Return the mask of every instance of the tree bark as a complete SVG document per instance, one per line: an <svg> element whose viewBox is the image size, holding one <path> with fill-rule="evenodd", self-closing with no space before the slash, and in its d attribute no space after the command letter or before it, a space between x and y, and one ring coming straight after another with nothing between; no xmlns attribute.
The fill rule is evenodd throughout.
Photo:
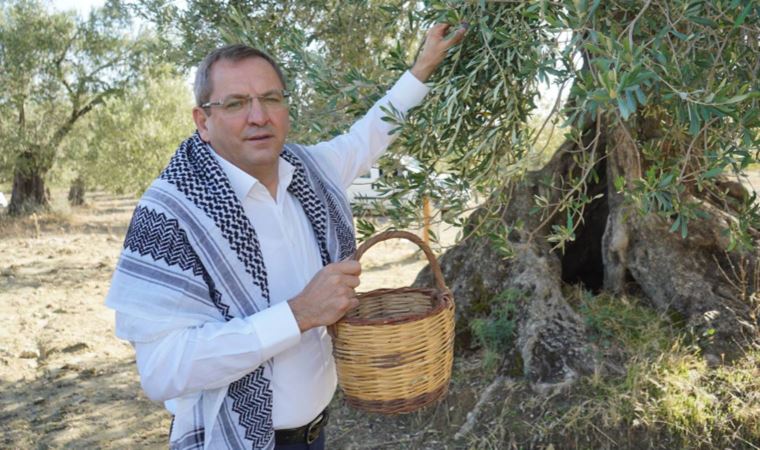
<svg viewBox="0 0 760 450"><path fill-rule="evenodd" d="M503 191L490 199L472 215L465 230L466 234L478 227L490 211L497 210L515 256L508 259L498 252L488 236L472 237L449 250L440 259L443 274L454 296L457 306L457 337L460 346L467 346L470 340L469 319L478 312L488 311L488 306L492 299L508 289L515 289L524 295L525 301L517 303L517 334L512 355L515 361L506 361L513 367L520 369L535 391L542 393L554 392L569 387L583 374L591 373L597 366L594 352L586 337L584 321L570 306L563 292L563 277L577 278L585 276L602 280L600 245L595 248L568 248L568 253L599 261L596 265L567 266L574 270L568 273L562 258L545 238L552 225L563 221L558 216L547 220L532 212L536 195L543 196L553 203L559 199L559 191L553 187L563 184L568 175L578 170L573 159L574 143L564 144L547 166L539 171L528 173L523 180L508 182ZM591 211L597 211L598 202L588 208L586 223L596 222L590 229L603 229L605 217L592 217ZM415 285L431 285L431 276L427 267L418 275ZM586 133L586 145L595 147L603 145L593 139L592 133ZM590 186L591 191L598 186Z"/></svg>
<svg viewBox="0 0 760 450"><path fill-rule="evenodd" d="M69 204L72 206L80 206L85 204L85 199L86 185L84 179L79 175L72 183L69 190L68 197Z"/></svg>
<svg viewBox="0 0 760 450"><path fill-rule="evenodd" d="M730 360L758 338L757 301L754 295L758 282L758 249L748 252L728 252L729 241L725 231L735 219L730 208L719 207L712 203L709 194L699 197L689 196L688 200L698 203L701 210L707 214L707 218L690 221L687 238L682 238L680 232L669 233L670 224L667 220L653 214L643 216L622 201L621 195L616 193L612 183L616 176L624 176L627 186L642 174L638 151L624 125L619 123L611 132L612 144L607 152L609 157L607 201L611 208L603 238L605 289L614 293L625 293L631 284L642 293L645 301L693 334L707 359L712 362ZM730 185L729 196L740 197L748 194L741 186ZM729 185L721 180L720 185Z"/></svg>
<svg viewBox="0 0 760 450"><path fill-rule="evenodd" d="M26 152L19 155L15 167L11 198L8 208L8 214L18 216L49 208L49 198L44 179L46 172L36 164L31 152Z"/></svg>

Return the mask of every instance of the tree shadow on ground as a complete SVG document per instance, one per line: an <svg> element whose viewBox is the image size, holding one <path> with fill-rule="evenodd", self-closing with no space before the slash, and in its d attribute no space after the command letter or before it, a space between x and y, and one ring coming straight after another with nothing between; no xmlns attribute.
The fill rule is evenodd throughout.
<svg viewBox="0 0 760 450"><path fill-rule="evenodd" d="M9 216L5 211L0 211L0 239L26 237L34 237L76 233L93 234L103 234L123 237L128 227L130 217L137 203L138 199L132 196L116 196L106 193L94 193L88 196L88 202L84 206L74 207L68 212L64 212L56 210L18 217Z"/></svg>
<svg viewBox="0 0 760 450"><path fill-rule="evenodd" d="M85 367L73 364L39 370L35 379L16 382L0 381L0 390L3 394L0 404L0 422L4 424L0 447L7 448L163 448L167 447L170 416L160 404L151 402L142 394L133 360L124 359L119 361L94 367Z"/></svg>
<svg viewBox="0 0 760 450"><path fill-rule="evenodd" d="M62 265L60 261L54 260L34 260L24 264L16 262L10 266L0 268L0 285L5 292L9 293L27 288L35 289L44 286L54 285L59 288L76 288L81 285L82 280L108 279L113 271L112 264L102 261L72 266Z"/></svg>
<svg viewBox="0 0 760 450"><path fill-rule="evenodd" d="M465 422L468 414L476 404L479 393L490 380L483 376L479 361L456 357L454 371L447 394L437 402L411 413L390 415L367 412L348 406L339 387L331 404L326 448L353 450L405 449L426 450L443 450L469 448L467 438L457 439L455 435Z"/></svg>
<svg viewBox="0 0 760 450"><path fill-rule="evenodd" d="M116 448L165 449L168 444L168 435L171 417L161 404L151 402L142 394L133 359L124 358L118 361L94 367L69 363L54 368L45 367L37 371L37 378L18 382L1 381L0 420L3 425L3 433L0 438L0 447L32 449L61 448ZM331 417L328 429L328 449L370 449L393 448L424 449L454 449L463 444L453 442L452 436L465 420L465 416L475 403L479 386L467 377L459 377L453 380L450 393L439 403L412 414L389 416L368 413L348 407L339 391L331 405Z"/></svg>

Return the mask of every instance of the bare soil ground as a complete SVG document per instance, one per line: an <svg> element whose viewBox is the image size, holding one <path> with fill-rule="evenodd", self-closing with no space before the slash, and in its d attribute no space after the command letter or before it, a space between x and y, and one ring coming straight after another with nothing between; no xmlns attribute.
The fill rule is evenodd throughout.
<svg viewBox="0 0 760 450"><path fill-rule="evenodd" d="M22 449L37 448L166 448L170 417L160 404L149 401L141 392L131 345L114 337L113 312L104 307L103 303L136 199L97 193L89 195L87 206L70 210L62 204L55 208L66 211L16 220L0 215L0 394L0 448ZM414 439L436 443L422 435L406 430L403 423L390 425L391 431L378 432L385 419L353 411L342 405L339 394L335 399L329 448L396 448L409 446L396 444ZM405 241L380 243L363 258L362 290L410 285L418 271L426 264L414 245ZM445 242L454 239L452 230L435 230ZM411 416L403 419L412 424L415 419ZM448 413L447 405L440 408Z"/></svg>

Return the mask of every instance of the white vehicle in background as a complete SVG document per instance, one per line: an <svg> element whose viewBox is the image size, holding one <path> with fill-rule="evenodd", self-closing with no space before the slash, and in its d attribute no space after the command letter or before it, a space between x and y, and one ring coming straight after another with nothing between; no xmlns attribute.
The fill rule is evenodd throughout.
<svg viewBox="0 0 760 450"><path fill-rule="evenodd" d="M355 180L353 184L348 189L348 198L350 203L354 204L361 203L368 204L374 201L385 200L392 196L393 192L386 190L378 190L379 185L377 183L383 172L377 167L373 166L369 172L363 174ZM396 171L418 173L422 171L419 161L409 155L405 155L400 157L400 168ZM383 202L387 207L388 202Z"/></svg>
<svg viewBox="0 0 760 450"><path fill-rule="evenodd" d="M387 190L379 190L378 181L382 174L381 170L376 167L372 167L370 171L359 176L347 190L348 200L352 207L354 214L359 215L369 214L373 215L377 214L384 215L384 212L394 207L390 199L394 192Z"/></svg>
<svg viewBox="0 0 760 450"><path fill-rule="evenodd" d="M366 210L373 205L378 205L382 208L394 208L393 202L389 199L394 195L394 190L380 189L378 182L383 172L377 167L372 167L370 171L357 178L347 191L349 203L357 210ZM427 174L433 177L433 183L437 186L438 194L433 200L436 207L441 210L448 210L452 204L469 200L469 193L460 186L447 174ZM423 173L423 169L417 160L409 156L401 156L402 168L398 170L417 174ZM408 192L403 195L404 199L411 200L416 193Z"/></svg>
<svg viewBox="0 0 760 450"><path fill-rule="evenodd" d="M359 176L347 190L348 198L349 202L353 204L358 203L368 203L376 200L380 200L389 196L390 192L381 193L380 191L376 190L376 183L380 177L381 173L379 168L373 166L370 171Z"/></svg>
<svg viewBox="0 0 760 450"><path fill-rule="evenodd" d="M0 192L0 207L4 208L8 206L8 202L6 198L2 192Z"/></svg>

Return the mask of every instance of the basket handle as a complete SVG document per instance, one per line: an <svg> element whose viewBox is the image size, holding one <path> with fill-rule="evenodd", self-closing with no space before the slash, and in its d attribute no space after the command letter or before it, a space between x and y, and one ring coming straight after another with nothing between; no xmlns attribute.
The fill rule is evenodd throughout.
<svg viewBox="0 0 760 450"><path fill-rule="evenodd" d="M434 276L436 285L439 291L444 292L449 291L444 281L440 266L435 256L430 248L416 235L407 231L395 230L388 230L380 233L368 239L360 245L352 259L359 260L364 253L371 247L380 242L394 238L400 238L409 240L418 246L423 251L427 258Z"/></svg>

